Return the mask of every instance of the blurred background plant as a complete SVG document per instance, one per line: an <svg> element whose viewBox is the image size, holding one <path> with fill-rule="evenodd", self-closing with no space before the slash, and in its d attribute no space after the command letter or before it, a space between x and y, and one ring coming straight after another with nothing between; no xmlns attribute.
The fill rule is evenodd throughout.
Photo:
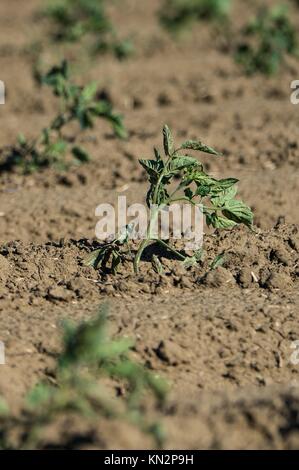
<svg viewBox="0 0 299 470"><path fill-rule="evenodd" d="M110 18L106 10L107 4L106 0L55 0L48 3L43 10L42 15L51 20L51 35L55 41L62 42L82 42L86 41L92 53L111 53L121 60L130 56L133 52L133 45L130 39L119 39L117 31Z"/></svg>
<svg viewBox="0 0 299 470"><path fill-rule="evenodd" d="M63 134L64 129L72 122L77 122L81 132L87 129L92 129L95 124L95 119L100 118L106 120L112 127L114 134L119 138L123 139L127 138L127 133L123 123L123 119L121 115L114 112L112 104L108 100L98 96L98 85L95 81L83 87L71 82L68 63L64 61L58 66L52 67L46 74L36 71L36 78L40 85L48 85L52 90L53 94L60 99L60 111L48 126L41 133L37 138L30 141L20 133L17 145L9 150L8 154L0 165L0 169L8 171L15 167L20 168L22 173L26 174L47 167L54 167L59 170L66 170L70 164L80 164L88 162L91 158L86 150L75 142L78 137L69 139ZM69 152L73 156L70 163L66 159Z"/></svg>
<svg viewBox="0 0 299 470"><path fill-rule="evenodd" d="M242 31L242 41L238 46L235 56L237 63L242 65L246 73L250 75L259 72L269 76L277 73L287 54L294 55L298 54L298 43L296 31L289 18L288 10L286 6L279 6L271 9L267 8L262 8L254 19L251 20Z"/></svg>
<svg viewBox="0 0 299 470"><path fill-rule="evenodd" d="M60 416L71 415L79 415L92 423L97 422L100 418L125 420L153 438L156 446L160 447L164 444L165 435L161 424L157 421L147 418L144 408L144 401L149 399L148 393L152 394L154 401L154 405L158 410L165 402L168 387L165 381L130 358L130 352L134 346L134 342L130 338L110 339L107 330L107 305L103 304L96 318L77 325L66 321L64 328L63 350L57 361L54 383L39 383L29 393L25 403L22 417L16 418L9 414L8 409L4 401L0 401L0 422L2 430L0 436L0 448L4 449L13 447L10 441L10 434L15 427L21 427L24 431L22 435L23 441L21 447L34 449L42 446L43 438L43 431ZM115 384L121 387L123 391L122 395L116 393Z"/></svg>
<svg viewBox="0 0 299 470"><path fill-rule="evenodd" d="M228 16L231 6L231 0L165 0L159 13L161 24L172 33L176 33L187 28L194 23L201 20L222 20Z"/></svg>

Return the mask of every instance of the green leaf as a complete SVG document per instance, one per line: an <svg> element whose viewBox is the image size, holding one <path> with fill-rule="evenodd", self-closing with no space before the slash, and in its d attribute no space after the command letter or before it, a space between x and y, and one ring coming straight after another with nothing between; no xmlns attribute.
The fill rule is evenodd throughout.
<svg viewBox="0 0 299 470"><path fill-rule="evenodd" d="M115 122L113 125L113 129L115 134L119 139L126 140L128 137L128 133L122 121L122 117L120 122Z"/></svg>
<svg viewBox="0 0 299 470"><path fill-rule="evenodd" d="M47 386L43 384L37 384L30 392L27 397L27 403L29 407L35 408L46 404L48 400L49 401L51 394L50 388Z"/></svg>
<svg viewBox="0 0 299 470"><path fill-rule="evenodd" d="M76 111L76 115L79 122L82 130L88 129L89 128L93 128L94 124L92 115L89 109L85 109L79 108Z"/></svg>
<svg viewBox="0 0 299 470"><path fill-rule="evenodd" d="M201 259L202 259L203 255L204 252L202 248L198 250L197 250L192 257L186 257L184 261L183 260L183 264L186 269L196 266Z"/></svg>
<svg viewBox="0 0 299 470"><path fill-rule="evenodd" d="M50 145L50 130L48 128L44 128L42 132L42 136L43 144L47 146Z"/></svg>
<svg viewBox="0 0 299 470"><path fill-rule="evenodd" d="M119 266L121 263L121 258L119 254L115 251L113 251L112 254L111 269L113 274L116 274Z"/></svg>
<svg viewBox="0 0 299 470"><path fill-rule="evenodd" d="M215 206L220 207L224 205L225 205L226 202L232 199L234 199L237 193L237 186L234 185L220 193L211 197L211 201Z"/></svg>
<svg viewBox="0 0 299 470"><path fill-rule="evenodd" d="M146 383L159 399L159 400L164 401L166 397L169 390L169 386L167 382L161 377L148 371L145 371L145 373Z"/></svg>
<svg viewBox="0 0 299 470"><path fill-rule="evenodd" d="M94 251L85 258L83 264L86 266L90 266L95 268L95 270L103 259L106 253L106 249L107 248L103 247L99 249Z"/></svg>
<svg viewBox="0 0 299 470"><path fill-rule="evenodd" d="M199 185L197 189L195 194L201 196L201 197L205 197L209 195L211 191L211 186L209 185Z"/></svg>
<svg viewBox="0 0 299 470"><path fill-rule="evenodd" d="M157 274L161 275L165 272L164 271L163 267L157 255L153 255L152 260L153 269L154 269Z"/></svg>
<svg viewBox="0 0 299 470"><path fill-rule="evenodd" d="M198 151L202 151L202 152L218 156L222 156L222 154L218 152L214 149L211 147L206 145L200 141L198 141L188 140L182 144L181 149L185 149Z"/></svg>
<svg viewBox="0 0 299 470"><path fill-rule="evenodd" d="M61 139L49 145L47 149L47 153L54 157L54 158L58 158L64 155L67 149L67 142Z"/></svg>
<svg viewBox="0 0 299 470"><path fill-rule="evenodd" d="M83 88L81 96L86 101L90 101L95 98L97 91L98 87L98 83L96 82L91 82Z"/></svg>
<svg viewBox="0 0 299 470"><path fill-rule="evenodd" d="M163 171L164 165L163 161L161 160L148 160L140 159L139 161L142 166L150 175L154 173L155 174L159 174Z"/></svg>
<svg viewBox="0 0 299 470"><path fill-rule="evenodd" d="M102 344L100 348L99 349L100 355L99 359L103 360L115 358L125 354L133 348L135 344L134 340L130 338L122 338L124 339L114 340L105 344Z"/></svg>
<svg viewBox="0 0 299 470"><path fill-rule="evenodd" d="M83 149L83 148L79 146L76 146L72 148L72 153L77 160L82 163L90 162L91 158L88 152Z"/></svg>
<svg viewBox="0 0 299 470"><path fill-rule="evenodd" d="M238 182L238 180L234 178L227 178L229 179L219 180L215 180L212 184L210 193L217 196L220 192L221 193L237 184Z"/></svg>
<svg viewBox="0 0 299 470"><path fill-rule="evenodd" d="M192 200L194 196L193 192L190 188L186 188L184 191L185 196L190 200Z"/></svg>
<svg viewBox="0 0 299 470"><path fill-rule="evenodd" d="M17 138L19 145L23 147L26 146L27 142L27 140L25 136L23 135L25 134L20 133Z"/></svg>
<svg viewBox="0 0 299 470"><path fill-rule="evenodd" d="M44 76L42 79L42 82L48 85L53 86L51 85L56 85L57 81L57 80L64 79L68 79L69 77L69 68L67 60L63 60L59 66L55 66L50 69Z"/></svg>
<svg viewBox="0 0 299 470"><path fill-rule="evenodd" d="M158 161L162 160L162 158L159 152L156 148L154 148L154 152L156 160Z"/></svg>
<svg viewBox="0 0 299 470"><path fill-rule="evenodd" d="M253 214L250 208L241 201L233 199L227 201L224 207L223 214L229 219L237 223L242 223L250 227L253 223Z"/></svg>
<svg viewBox="0 0 299 470"><path fill-rule="evenodd" d="M128 243L129 240L133 232L135 227L135 223L130 223L120 230L115 241L116 241L120 244L123 244Z"/></svg>
<svg viewBox="0 0 299 470"><path fill-rule="evenodd" d="M199 186L199 185L210 186L214 186L217 184L217 180L206 174L205 172L201 171L191 171L190 173L186 175L187 179L189 178L193 181Z"/></svg>
<svg viewBox="0 0 299 470"><path fill-rule="evenodd" d="M204 197L210 194L213 196L218 196L218 192L219 193L223 192L236 184L238 180L234 178L230 178L221 180L217 180L209 176L202 172L193 175L194 180L198 187L196 194Z"/></svg>
<svg viewBox="0 0 299 470"><path fill-rule="evenodd" d="M207 224L212 226L217 229L230 229L236 226L237 224L238 223L225 217L220 216L215 213L213 213L206 216L207 220Z"/></svg>
<svg viewBox="0 0 299 470"><path fill-rule="evenodd" d="M212 262L210 266L210 269L213 270L217 269L218 267L222 266L225 260L225 253L220 253L222 254L217 255Z"/></svg>
<svg viewBox="0 0 299 470"><path fill-rule="evenodd" d="M176 156L171 162L169 168L171 171L175 171L184 169L188 167L192 167L193 166L198 165L198 161L194 158L189 156Z"/></svg>
<svg viewBox="0 0 299 470"><path fill-rule="evenodd" d="M164 150L166 155L169 156L170 156L173 150L174 142L171 131L167 125L165 125L163 129L163 134Z"/></svg>
<svg viewBox="0 0 299 470"><path fill-rule="evenodd" d="M4 399L0 397L0 417L3 416L7 416L9 413L9 408L7 404Z"/></svg>
<svg viewBox="0 0 299 470"><path fill-rule="evenodd" d="M239 181L238 179L234 178L228 178L226 179L218 180L216 183L217 188L221 189L222 190L226 190L237 184Z"/></svg>

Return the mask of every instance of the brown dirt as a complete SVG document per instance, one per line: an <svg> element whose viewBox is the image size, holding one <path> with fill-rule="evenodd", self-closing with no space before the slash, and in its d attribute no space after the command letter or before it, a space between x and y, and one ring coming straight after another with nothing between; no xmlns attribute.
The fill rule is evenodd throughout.
<svg viewBox="0 0 299 470"><path fill-rule="evenodd" d="M166 410L157 413L168 431L167 448L252 448L293 449L299 446L299 411L298 366L290 364L292 342L299 339L298 314L299 234L298 197L299 151L298 108L290 103L290 82L296 79L296 61L289 58L279 76L269 79L259 76L247 79L233 61L212 27L203 24L176 44L160 29L154 17L159 0L125 0L118 11L112 6L112 12L124 35L131 32L138 47L135 57L121 64L111 57L100 58L91 65L86 58L78 61L75 69L80 80L98 79L118 109L124 113L131 138L126 142L116 141L105 123L97 128L93 140L84 135L94 162L63 174L50 170L24 177L14 174L0 174L0 340L5 343L7 364L0 367L0 396L4 396L14 412L18 413L27 390L38 381L49 377L60 349L62 318L85 319L92 317L101 302L109 300L111 332L118 335L126 334L136 339L135 357L153 370L163 375L173 386ZM125 194L130 202L143 202L147 182L138 164L139 156L149 156L153 146L161 145L161 127L166 121L179 138L200 137L224 153L224 159L203 158L209 169L216 176L234 176L240 179L240 196L254 208L256 232L241 227L230 233L216 233L205 236L205 260L196 268L184 271L177 261L153 247L163 263L164 275L156 274L147 258L142 262L140 276L133 275L131 263L127 263L117 276L105 275L83 266L82 260L94 245L95 207L102 202L114 202L118 195ZM33 17L40 1L27 0L20 10L17 0L0 2L0 77L7 85L7 104L1 107L0 142L3 147L13 144L19 131L32 137L55 112L55 104L50 94L39 89L32 80L30 54L26 46L43 36L43 24ZM101 426L78 422L77 418L67 417L53 423L44 446L79 448L150 448L154 443L125 423L102 421ZM234 24L239 28L255 8L240 0L234 9ZM227 252L223 266L209 273L208 264L222 251ZM50 62L60 58L63 51L47 49L46 59ZM298 24L299 13L295 8L291 18ZM74 60L74 53L68 49L66 54Z"/></svg>

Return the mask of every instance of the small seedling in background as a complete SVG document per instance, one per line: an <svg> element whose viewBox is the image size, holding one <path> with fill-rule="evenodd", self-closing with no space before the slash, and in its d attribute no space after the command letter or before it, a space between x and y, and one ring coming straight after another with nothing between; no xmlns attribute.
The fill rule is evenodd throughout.
<svg viewBox="0 0 299 470"><path fill-rule="evenodd" d="M294 55L298 52L298 46L295 27L291 24L288 14L287 8L281 6L271 9L263 8L254 20L251 21L244 29L243 33L244 37L243 41L238 47L236 54L236 61L243 66L247 74L253 74L259 72L267 75L271 75L277 73L284 59L285 55L289 54Z"/></svg>
<svg viewBox="0 0 299 470"><path fill-rule="evenodd" d="M9 412L9 409L5 401L5 400L0 397L0 418L4 416L7 416Z"/></svg>
<svg viewBox="0 0 299 470"><path fill-rule="evenodd" d="M231 5L231 0L165 0L159 14L161 23L165 27L170 31L174 33L189 27L193 23L200 20L215 20L224 19L229 13Z"/></svg>
<svg viewBox="0 0 299 470"><path fill-rule="evenodd" d="M53 27L53 36L56 41L69 42L80 42L91 39L92 51L96 53L105 53L110 52L120 59L124 59L131 55L133 51L133 45L129 39L119 40L114 27L106 11L105 0L55 0L50 2L44 11L44 15L51 19Z"/></svg>
<svg viewBox="0 0 299 470"><path fill-rule="evenodd" d="M163 380L130 358L130 352L135 343L128 338L111 339L107 332L107 305L103 305L98 316L93 320L76 325L71 323L66 323L65 328L63 352L58 359L55 380L56 385L40 383L29 393L25 407L24 417L17 422L26 429L22 448L38 448L42 438L43 429L57 418L69 414L76 414L96 422L102 417L113 419L123 419L135 425L143 432L150 434L154 438L156 446L162 446L164 439L164 433L160 423L146 419L142 404L148 393L152 393L157 406L161 406L165 400L168 387ZM117 383L124 391L121 397L116 395L112 386L108 389L102 382L108 380L112 383ZM5 429L5 417L2 427ZM8 424L11 418L7 416Z"/></svg>
<svg viewBox="0 0 299 470"><path fill-rule="evenodd" d="M244 224L251 227L253 223L253 214L250 208L241 201L236 199L238 179L230 178L217 180L205 172L202 163L192 156L185 153L190 150L203 152L217 157L222 156L217 151L201 142L190 140L183 143L176 149L172 134L167 125L163 127L164 157L156 148L154 152L155 159L149 160L141 159L140 163L148 175L150 186L146 198L148 207L151 211L151 215L145 238L141 241L134 259L134 271L138 273L141 256L150 243L154 242L159 244L165 249L170 251L188 267L197 263L202 255L202 250L199 250L191 257L177 251L168 243L159 238L153 238L154 229L160 210L176 202L182 202L197 206L201 206L208 225L218 229L230 229L239 224ZM127 254L128 237L118 238L95 251L88 258L85 263L91 266L105 268L110 260L114 273L119 264L124 260ZM170 192L169 186L176 181L176 188ZM160 269L153 258L154 270ZM220 257L217 263L221 262Z"/></svg>
<svg viewBox="0 0 299 470"><path fill-rule="evenodd" d="M42 168L54 166L58 169L66 169L68 165L66 158L69 151L72 155L72 163L77 164L85 163L90 160L90 156L85 149L64 136L63 132L70 123L76 121L79 125L81 131L94 128L95 120L99 118L104 119L110 123L116 136L120 138L126 138L127 134L123 124L122 116L114 112L112 105L108 100L97 97L98 91L97 83L93 82L83 87L78 86L70 80L68 63L64 60L60 66L55 66L47 73L38 77L41 84L48 85L60 100L60 111L47 128L46 127L36 139L29 141L21 134L18 138L18 145L12 149L2 164L2 169L10 169L14 167L20 167L23 173L29 173Z"/></svg>

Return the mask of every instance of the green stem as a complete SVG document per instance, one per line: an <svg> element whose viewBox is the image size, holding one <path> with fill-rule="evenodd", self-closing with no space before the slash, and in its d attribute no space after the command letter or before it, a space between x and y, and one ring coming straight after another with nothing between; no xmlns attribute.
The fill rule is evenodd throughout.
<svg viewBox="0 0 299 470"><path fill-rule="evenodd" d="M146 239L143 240L140 245L134 260L134 270L135 274L138 274L140 261L143 253L146 248L153 239L151 237L153 224L154 224L159 213L159 207L152 215L151 219L148 226ZM157 182L153 197L152 204L158 206L159 206L158 201L158 197L161 183L164 177L167 173L169 164L176 154L177 150L176 150L170 155L169 155L164 168ZM162 241L158 239L159 240L155 240L172 251L178 256L182 259L186 259L181 254L177 252Z"/></svg>
<svg viewBox="0 0 299 470"><path fill-rule="evenodd" d="M142 256L143 252L152 240L153 240L151 236L152 234L152 229L155 222L158 216L159 212L159 208L156 208L154 212L151 215L151 217L147 230L146 238L142 241L140 245L134 260L134 270L135 274L138 274L140 261Z"/></svg>
<svg viewBox="0 0 299 470"><path fill-rule="evenodd" d="M143 252L149 244L151 240L147 238L145 239L144 239L140 245L136 255L134 259L134 270L135 274L138 274L139 270L139 266L142 254L143 254Z"/></svg>

